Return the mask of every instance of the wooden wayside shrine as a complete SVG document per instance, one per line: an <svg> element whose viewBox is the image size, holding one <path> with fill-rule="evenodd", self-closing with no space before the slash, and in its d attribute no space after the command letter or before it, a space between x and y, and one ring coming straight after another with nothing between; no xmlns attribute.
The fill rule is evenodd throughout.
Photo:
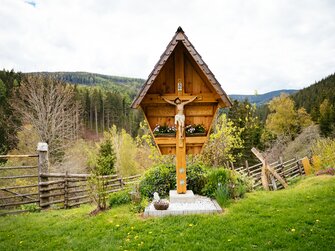
<svg viewBox="0 0 335 251"><path fill-rule="evenodd" d="M161 154L171 154L176 155L177 193L186 193L186 154L190 154L194 155L200 153L204 144L208 139L214 117L219 107L230 107L231 103L228 97L215 77L191 43L180 26L172 39L135 99L132 104L132 108L141 108L152 132L158 126L176 127L176 134L159 135L153 136L157 147ZM201 134L185 134L186 127L191 125L201 125L206 131Z"/></svg>

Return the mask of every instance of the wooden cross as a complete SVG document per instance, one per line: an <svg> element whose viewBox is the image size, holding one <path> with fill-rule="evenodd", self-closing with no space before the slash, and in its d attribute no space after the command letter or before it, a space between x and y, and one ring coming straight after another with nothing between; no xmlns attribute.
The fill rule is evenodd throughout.
<svg viewBox="0 0 335 251"><path fill-rule="evenodd" d="M195 96L186 101L182 101L182 99L178 97L175 98L173 102L163 97L161 98L168 103L176 106L175 124L177 128L176 139L176 165L177 187L177 193L186 193L187 190L186 185L186 149L185 126L185 121L184 106L187 104L192 102L198 98Z"/></svg>

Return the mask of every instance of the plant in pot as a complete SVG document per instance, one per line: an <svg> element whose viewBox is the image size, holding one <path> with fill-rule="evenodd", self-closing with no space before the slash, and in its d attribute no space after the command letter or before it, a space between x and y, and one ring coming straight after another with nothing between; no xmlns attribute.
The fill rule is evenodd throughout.
<svg viewBox="0 0 335 251"><path fill-rule="evenodd" d="M153 128L153 133L155 137L175 137L176 133L176 128L175 126L171 126L171 127L167 125L158 125L158 123L154 129Z"/></svg>
<svg viewBox="0 0 335 251"><path fill-rule="evenodd" d="M185 132L186 136L206 136L206 130L203 124L195 124L191 125L187 125L185 128Z"/></svg>

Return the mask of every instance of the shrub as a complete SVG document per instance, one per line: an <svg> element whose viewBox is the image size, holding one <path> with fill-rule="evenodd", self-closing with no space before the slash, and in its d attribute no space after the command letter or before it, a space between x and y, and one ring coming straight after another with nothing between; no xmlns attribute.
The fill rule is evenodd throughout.
<svg viewBox="0 0 335 251"><path fill-rule="evenodd" d="M35 204L28 204L22 205L20 206L21 210L28 210L30 212L40 212L41 209L40 208L38 204L34 203Z"/></svg>
<svg viewBox="0 0 335 251"><path fill-rule="evenodd" d="M223 184L219 183L218 182L218 186L215 194L215 197L219 204L222 205L229 199L229 191L228 184L221 185Z"/></svg>
<svg viewBox="0 0 335 251"><path fill-rule="evenodd" d="M189 166L188 166L186 170L187 170L187 188L188 190L192 190L195 194L202 194L202 191L205 186L207 182L207 179L208 169L201 164L193 164Z"/></svg>
<svg viewBox="0 0 335 251"><path fill-rule="evenodd" d="M176 189L176 172L175 165L171 164L161 164L150 169L145 173L143 178L140 183L140 191L141 195L149 198L153 198L153 193L156 192L162 197L168 196L170 190ZM187 189L192 191L196 194L201 194L202 191L207 181L207 177L208 169L201 164L192 164L187 167Z"/></svg>
<svg viewBox="0 0 335 251"><path fill-rule="evenodd" d="M129 189L125 189L114 193L111 193L108 198L110 207L118 205L126 204L131 202L130 194L129 193Z"/></svg>
<svg viewBox="0 0 335 251"><path fill-rule="evenodd" d="M334 155L335 149L335 140L333 139L327 138L325 139L319 139L313 147L312 150L313 154L314 154L320 157L322 167L324 168L335 167L335 153Z"/></svg>
<svg viewBox="0 0 335 251"><path fill-rule="evenodd" d="M140 200L142 201L137 202L133 202L133 207L132 205L131 211L136 213L140 213L144 212L145 208L148 206L149 202L148 198L144 197Z"/></svg>
<svg viewBox="0 0 335 251"><path fill-rule="evenodd" d="M156 166L155 166L150 169L144 174L143 178L140 182L140 191L141 195L145 197L152 198L155 191L162 197L169 195L169 190L175 189L176 185L176 181L175 166L171 164L165 165L161 164Z"/></svg>
<svg viewBox="0 0 335 251"><path fill-rule="evenodd" d="M232 199L243 197L246 192L252 190L252 181L246 176L240 174L233 170L228 169L222 168L214 169L208 173L208 178L207 183L203 190L203 194L213 198L214 197L218 199L218 201L224 201L230 198L234 198Z"/></svg>

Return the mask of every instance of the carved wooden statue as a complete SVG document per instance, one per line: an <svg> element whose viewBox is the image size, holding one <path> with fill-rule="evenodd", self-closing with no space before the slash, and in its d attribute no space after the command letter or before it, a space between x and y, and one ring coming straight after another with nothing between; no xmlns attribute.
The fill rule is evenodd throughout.
<svg viewBox="0 0 335 251"><path fill-rule="evenodd" d="M163 97L161 98L166 101L168 103L176 106L176 111L175 120L175 124L177 127L178 132L179 130L179 146L182 146L182 141L181 141L184 137L185 131L184 133L185 125L185 121L184 106L189 103L193 102L198 97L194 97L187 101L182 102L182 101L178 96L173 102Z"/></svg>

